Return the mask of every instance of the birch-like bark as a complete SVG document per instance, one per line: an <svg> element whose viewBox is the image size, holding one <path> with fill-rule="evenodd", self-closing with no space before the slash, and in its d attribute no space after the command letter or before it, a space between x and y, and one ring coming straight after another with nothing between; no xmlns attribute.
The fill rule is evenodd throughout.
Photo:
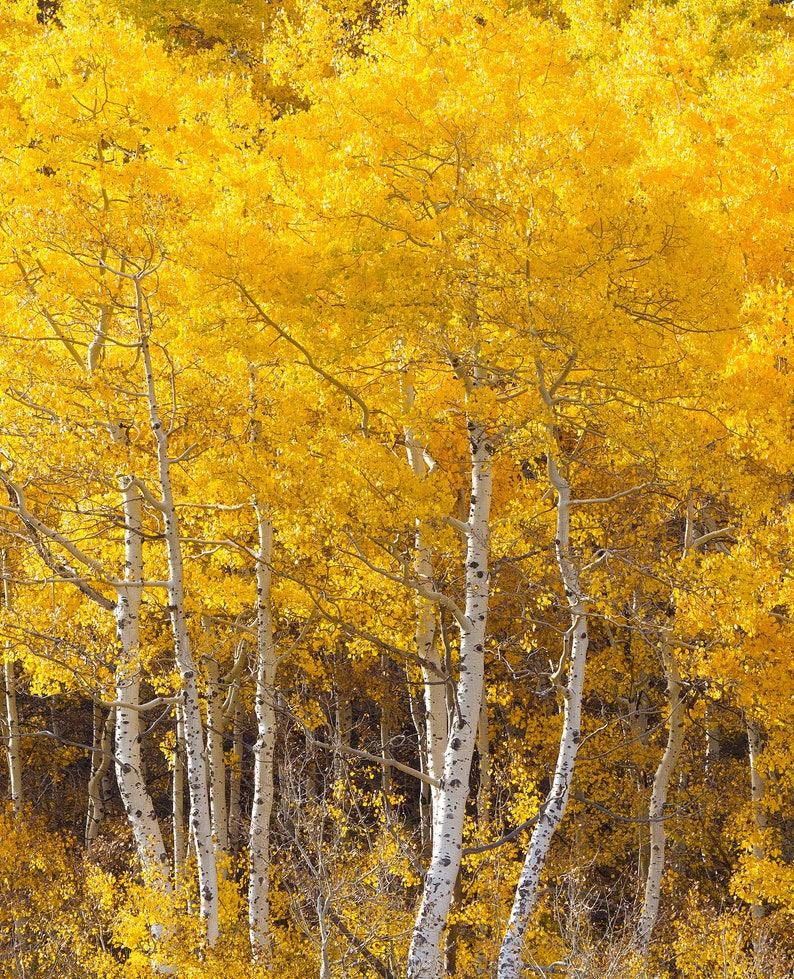
<svg viewBox="0 0 794 979"><path fill-rule="evenodd" d="M479 781L477 797L477 816L478 826L482 827L487 824L489 816L491 781L490 768L490 741L488 711L485 695L483 696L480 713L478 732L477 748L479 760Z"/></svg>
<svg viewBox="0 0 794 979"><path fill-rule="evenodd" d="M185 771L184 752L185 740L181 706L176 707L175 737L172 778L172 828L174 881L177 888L183 888L186 880L186 855L187 849L185 827L184 798L185 782Z"/></svg>
<svg viewBox="0 0 794 979"><path fill-rule="evenodd" d="M4 729L5 750L9 776L11 802L14 813L20 812L24 800L23 793L18 710L17 705L15 660L12 652L7 649L3 665L3 678L5 717Z"/></svg>
<svg viewBox="0 0 794 979"><path fill-rule="evenodd" d="M648 866L643 906L637 928L637 943L641 954L647 955L652 934L658 915L665 858L666 833L665 820L665 810L670 779L677 765L684 742L684 692L675 658L666 645L662 650L666 677L669 709L668 736L666 748L655 774L648 812L650 840Z"/></svg>
<svg viewBox="0 0 794 979"><path fill-rule="evenodd" d="M139 610L143 587L142 508L140 495L133 479L127 478L121 484L125 525L125 572L123 581L107 575L101 564L84 552L66 537L36 518L27 507L22 487L12 482L5 473L0 476L15 501L15 507L31 541L45 564L65 581L71 581L79 590L102 608L113 613L116 623L118 662L116 673L115 769L116 778L144 874L152 887L163 893L170 893L170 882L161 831L144 778L141 758L140 731L138 650L139 646ZM65 560L61 559L49 549L52 542L62 548L73 561L87 570L92 575L111 582L116 592L115 603L96 589Z"/></svg>
<svg viewBox="0 0 794 979"><path fill-rule="evenodd" d="M257 505L258 547L256 573L257 595L257 651L255 709L257 725L257 739L254 749L254 797L251 811L249 882L249 934L252 951L255 958L266 956L270 948L269 891L270 857L270 824L274 794L274 758L276 731L276 718L274 696L276 663L271 596L271 569L273 546L273 526L264 509Z"/></svg>
<svg viewBox="0 0 794 979"><path fill-rule="evenodd" d="M115 752L117 783L132 831L145 879L156 891L170 895L171 889L167 854L152 800L145 783L142 760L139 700L140 677L139 672L139 612L142 594L143 565L142 506L140 494L129 479L122 486L125 522L125 582L117 587L117 601L115 609L119 660L116 676L116 697Z"/></svg>
<svg viewBox="0 0 794 979"><path fill-rule="evenodd" d="M383 651L380 658L381 673L384 683L383 701L381 706L380 723L381 757L388 759L393 758L391 745L393 733L391 715L391 692L392 686L390 682L390 661ZM391 766L384 764L381 769L381 788L383 799L384 811L388 813L390 808L391 784Z"/></svg>
<svg viewBox="0 0 794 979"><path fill-rule="evenodd" d="M454 720L448 735L433 818L433 851L424 884L422 900L414 927L408 955L407 979L439 979L442 965L441 943L461 863L463 826L471 765L476 741L484 679L484 653L489 597L490 508L492 492L492 446L482 425L469 418L468 430L472 463L469 519L466 528L467 543L465 577L466 598L464 615L457 614L460 633L459 676Z"/></svg>
<svg viewBox="0 0 794 979"><path fill-rule="evenodd" d="M705 716L706 742L706 755L705 764L707 784L711 786L716 782L721 746L720 727L713 715L713 706L707 702Z"/></svg>
<svg viewBox="0 0 794 979"><path fill-rule="evenodd" d="M229 769L228 835L230 852L235 856L239 853L241 842L241 798L243 747L243 705L238 693L235 699L233 718L232 748Z"/></svg>
<svg viewBox="0 0 794 979"><path fill-rule="evenodd" d="M666 641L662 649L663 662L667 684L669 715L667 745L655 774L648 811L649 823L649 839L648 862L644 900L637 928L637 946L643 956L647 957L653 932L658 916L665 861L666 839L665 809L670 778L677 766L684 742L684 692L677 663ZM702 540L697 538L695 526L696 512L694 494L692 490L687 493L685 528L682 555L683 559L694 552Z"/></svg>
<svg viewBox="0 0 794 979"><path fill-rule="evenodd" d="M332 979L332 972L329 946L331 934L328 925L328 908L330 901L330 897L326 897L321 894L317 896L316 905L317 917L320 935L320 975L319 979Z"/></svg>
<svg viewBox="0 0 794 979"><path fill-rule="evenodd" d="M169 568L168 597L176 665L180 673L190 807L190 824L196 852L201 915L206 924L206 941L211 946L215 944L219 934L217 872L210 814L207 770L204 753L204 736L196 671L186 619L182 546L171 481L171 459L169 455L169 431L161 421L148 337L150 315L139 277L135 277L136 309L141 339L141 352L145 370L150 423L156 442L158 471L161 499L154 502L162 515Z"/></svg>
<svg viewBox="0 0 794 979"><path fill-rule="evenodd" d="M746 726L748 738L751 791L751 802L755 827L755 839L753 845L753 857L756 862L762 861L766 858L765 835L768 826L767 816L763 806L763 801L765 793L765 781L759 770L758 764L763 748L763 741L759 724L754 718L747 716L746 721ZM760 901L754 900L751 907L753 917L756 922L760 922L766 915L766 910Z"/></svg>
<svg viewBox="0 0 794 979"><path fill-rule="evenodd" d="M94 705L94 721L93 748L91 760L91 774L88 786L88 808L86 820L85 839L86 848L90 851L92 845L98 835L105 816L106 804L106 777L110 769L112 756L112 732L116 723L116 707L111 708L106 718L99 703Z"/></svg>
<svg viewBox="0 0 794 979"><path fill-rule="evenodd" d="M221 682L219 664L214 657L209 656L205 659L207 678L207 750L210 780L210 804L213 839L215 844L216 862L224 876L227 870L228 838L228 811L226 795L226 768L224 750L224 694Z"/></svg>
<svg viewBox="0 0 794 979"><path fill-rule="evenodd" d="M448 739L447 686L436 642L436 606L432 601L420 596L418 600L418 610L415 634L415 644L422 672L425 715L424 719L426 774L439 781L443 773L444 755ZM415 544L416 548L415 571L416 581L433 591L433 569L431 548L425 542L421 526L417 520L415 532ZM423 450L410 429L406 429L404 435L407 454L414 475L420 478L427 474L428 466ZM440 793L434 786L431 790L432 809L431 826L435 824L436 810ZM407 400L410 408L413 401L413 390L409 387Z"/></svg>
<svg viewBox="0 0 794 979"><path fill-rule="evenodd" d="M413 672L409 665L406 670L410 714L417 737L421 772L428 773L427 743L425 708L423 693L418 695L414 691ZM421 848L423 852L429 852L431 842L432 822L432 785L420 779L419 792L419 808Z"/></svg>
<svg viewBox="0 0 794 979"><path fill-rule="evenodd" d="M580 586L579 569L570 544L570 485L560 472L551 452L548 458L549 477L557 495L556 556L567 600L571 624L566 636L566 647L560 667L552 678L563 700L563 727L552 786L538 816L516 890L510 917L499 954L497 979L518 979L521 973L525 934L529 918L537 902L540 879L552 838L563 817L568 803L581 734L581 710L588 640L586 602ZM568 662L567 684L563 679L566 658Z"/></svg>
<svg viewBox="0 0 794 979"><path fill-rule="evenodd" d="M22 770L17 699L15 658L12 645L7 643L3 664L4 716L3 733L9 777L9 784L12 808L15 813L20 812L23 804ZM7 553L4 549L1 556L2 567L4 603L7 613L12 610L12 596L7 557Z"/></svg>

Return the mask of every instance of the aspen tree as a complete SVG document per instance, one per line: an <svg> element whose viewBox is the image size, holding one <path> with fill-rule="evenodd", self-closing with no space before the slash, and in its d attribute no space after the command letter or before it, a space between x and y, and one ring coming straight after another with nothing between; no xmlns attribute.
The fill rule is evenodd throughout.
<svg viewBox="0 0 794 979"><path fill-rule="evenodd" d="M98 836L106 813L108 772L110 772L113 757L112 744L112 734L116 721L116 707L111 708L106 718L100 704L94 704L93 747L91 755L91 773L88 784L88 799L85 835L86 848L90 851L92 844Z"/></svg>
<svg viewBox="0 0 794 979"><path fill-rule="evenodd" d="M205 922L207 943L211 946L217 941L219 933L218 904L218 878L209 802L208 774L205 759L204 729L199 699L197 671L191 648L185 603L184 567L181 538L171 479L171 470L174 460L169 454L172 426L162 419L151 352L152 313L145 287L146 280L153 270L144 268L141 272L128 275L134 289L134 308L139 337L150 423L156 446L160 499L147 493L147 501L162 515L169 570L167 590L176 664L180 674L183 718L187 761L187 777L190 801L190 826L197 859L201 914Z"/></svg>
<svg viewBox="0 0 794 979"><path fill-rule="evenodd" d="M249 877L248 906L250 942L254 958L262 958L270 951L270 824L274 795L274 756L276 732L275 693L276 652L274 641L271 589L273 550L273 526L264 508L258 504L255 509L257 524L258 548L256 554L256 660L254 705L257 724L257 737L254 749L254 792L251 816L249 844Z"/></svg>
<svg viewBox="0 0 794 979"><path fill-rule="evenodd" d="M668 725L668 736L664 753L655 773L648 810L649 832L649 855L642 910L637 926L637 940L640 951L647 956L652 933L658 916L665 859L666 832L665 827L668 786L680 756L684 741L684 690L675 657L666 642L662 650L667 686L669 710Z"/></svg>
<svg viewBox="0 0 794 979"><path fill-rule="evenodd" d="M424 882L422 899L414 927L408 956L407 979L438 979L441 972L441 942L461 864L463 827L471 764L476 743L484 681L485 649L489 596L490 512L492 492L492 434L474 412L466 413L466 423L471 459L469 520L456 526L466 535L465 578L465 607L451 606L460 633L459 672L453 717L448 736L433 816L432 853ZM468 397L472 398L484 384L484 370L475 364L470 373L459 357L452 357L453 368L462 373Z"/></svg>
<svg viewBox="0 0 794 979"><path fill-rule="evenodd" d="M448 740L447 682L438 652L436 633L436 604L420 594L417 599L418 605L415 642L423 679L424 713L421 733L424 737L423 756L426 760L426 773L438 782L442 776L444 753ZM415 578L422 588L432 590L433 582L432 552L423 534L421 524L417 522L415 534ZM404 437L407 455L413 474L420 479L429 475L429 467L425 457L426 453L410 429L406 429ZM435 825L435 810L438 804L439 788L431 785L431 826ZM406 392L407 408L412 408L415 395L413 384L409 383Z"/></svg>
<svg viewBox="0 0 794 979"><path fill-rule="evenodd" d="M140 669L139 665L140 627L139 621L143 584L143 545L142 500L139 489L131 479L122 486L125 520L125 584L119 587L119 598L115 609L120 651L116 690L116 729L115 750L117 779L124 804L133 829L145 876L163 895L170 895L171 889L166 850L152 800L145 785L141 751L140 696Z"/></svg>
<svg viewBox="0 0 794 979"><path fill-rule="evenodd" d="M500 950L497 975L501 979L517 979L521 975L524 941L528 919L537 902L540 880L552 838L563 818L570 798L576 758L581 740L581 721L585 668L589 641L586 597L583 593L579 563L571 537L571 485L562 470L555 422L551 421L548 427L548 444L547 461L549 481L556 495L556 533L554 546L570 619L559 664L551 679L563 705L563 725L552 785L539 813L516 889L512 909ZM536 363L540 395L550 415L555 416L555 396L575 360L573 353L566 366L552 385L547 386L542 364Z"/></svg>
<svg viewBox="0 0 794 979"><path fill-rule="evenodd" d="M19 717L17 703L17 688L16 661L13 644L6 643L3 664L2 680L4 707L1 731L4 742L9 778L11 803L15 812L19 812L24 801L19 730ZM12 584L10 579L11 571L7 553L4 549L0 558L0 567L3 579L3 599L5 611L9 613L12 609Z"/></svg>
<svg viewBox="0 0 794 979"><path fill-rule="evenodd" d="M5 751L9 777L11 802L15 810L19 812L24 800L19 731L19 722L16 693L17 680L15 662L13 654L7 652L4 658L3 674L4 715L2 729L2 737L5 743Z"/></svg>
<svg viewBox="0 0 794 979"><path fill-rule="evenodd" d="M748 739L751 797L751 802L755 827L755 838L753 844L753 859L761 863L766 857L765 835L768 829L768 821L763 806L765 791L765 781L759 769L759 761L764 748L760 725L754 717L748 715L746 722ZM751 906L753 917L756 922L761 922L767 913L762 902L755 900Z"/></svg>

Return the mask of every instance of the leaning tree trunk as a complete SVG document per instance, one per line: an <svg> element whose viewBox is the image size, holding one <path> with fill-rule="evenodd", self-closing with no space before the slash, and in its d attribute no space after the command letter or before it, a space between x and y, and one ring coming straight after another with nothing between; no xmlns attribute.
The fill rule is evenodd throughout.
<svg viewBox="0 0 794 979"><path fill-rule="evenodd" d="M563 699L563 728L552 787L540 810L517 886L509 921L500 951L497 974L499 979L517 979L521 975L524 940L528 921L537 901L540 879L552 838L564 815L570 795L575 763L581 738L581 712L588 639L586 606L579 579L579 570L570 543L570 485L560 472L550 452L548 460L549 478L557 494L557 522L556 551L558 564L567 599L571 624L566 636L566 647L560 667L552 679ZM567 685L563 680L565 659L569 659Z"/></svg>
<svg viewBox="0 0 794 979"><path fill-rule="evenodd" d="M413 931L408 956L407 979L438 979L442 965L441 943L461 863L463 826L471 766L479 722L485 663L484 650L489 599L489 577L490 507L492 491L492 450L485 428L469 418L468 425L472 463L469 520L463 527L467 536L465 612L454 609L460 632L459 675L455 716L448 737L433 816L432 855L425 879L422 900Z"/></svg>
<svg viewBox="0 0 794 979"><path fill-rule="evenodd" d="M161 421L148 336L151 326L148 302L143 292L141 276L133 278L136 292L136 310L141 341L140 345L146 376L147 395L151 428L155 438L161 499L149 501L162 513L169 568L168 600L174 644L175 660L180 674L182 693L182 707L185 735L190 812L189 818L197 859L200 910L206 926L206 941L212 947L219 935L217 874L209 802L208 781L204 753L204 735L197 678L197 671L192 652L186 617L182 546L171 481L171 459L169 455L169 431Z"/></svg>
<svg viewBox="0 0 794 979"><path fill-rule="evenodd" d="M265 511L257 505L258 544L256 572L257 596L257 653L255 707L257 726L257 739L254 749L254 795L251 814L249 870L249 935L253 956L260 959L270 950L269 892L270 856L270 824L274 794L274 777L273 773L276 729L274 693L276 662L271 599L271 569L273 545L273 526Z"/></svg>
<svg viewBox="0 0 794 979"><path fill-rule="evenodd" d="M662 649L667 685L669 709L668 736L666 748L655 774L648 812L650 844L647 876L643 906L637 928L637 944L641 953L646 957L658 915L665 858L666 833L665 814L669 781L678 763L684 740L684 692L676 660L667 645Z"/></svg>

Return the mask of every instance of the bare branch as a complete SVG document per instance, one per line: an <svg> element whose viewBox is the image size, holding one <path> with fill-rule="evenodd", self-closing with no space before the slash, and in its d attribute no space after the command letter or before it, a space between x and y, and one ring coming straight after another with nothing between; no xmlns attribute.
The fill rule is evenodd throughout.
<svg viewBox="0 0 794 979"><path fill-rule="evenodd" d="M579 505L598 504L608 503L631 494L639 492L649 487L658 485L656 483L650 482L646 482L641 484L619 492L607 497L576 500L571 500L569 506Z"/></svg>
<svg viewBox="0 0 794 979"><path fill-rule="evenodd" d="M428 775L401 763L391 758L387 758L341 744L333 746L334 750L370 761L378 764L384 767L393 767L433 787L438 788L440 784L438 780ZM324 747L332 747L327 745Z"/></svg>

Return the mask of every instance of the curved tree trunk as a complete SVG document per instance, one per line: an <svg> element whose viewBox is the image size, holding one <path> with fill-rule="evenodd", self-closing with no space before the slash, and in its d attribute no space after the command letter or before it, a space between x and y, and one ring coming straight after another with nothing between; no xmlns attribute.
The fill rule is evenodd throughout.
<svg viewBox="0 0 794 979"><path fill-rule="evenodd" d="M557 527L556 548L558 565L568 601L571 624L566 636L566 646L560 666L552 678L563 700L563 727L552 786L539 814L517 886L509 922L503 939L498 962L498 979L518 979L521 973L525 934L529 918L536 904L540 880L552 838L562 820L568 803L581 734L581 709L588 641L586 605L579 581L579 572L570 543L570 485L560 472L551 453L548 460L549 476L557 495ZM567 684L562 681L566 659L568 663Z"/></svg>
<svg viewBox="0 0 794 979"><path fill-rule="evenodd" d="M201 913L206 923L206 941L213 946L218 939L218 885L209 801L207 769L204 752L204 735L195 662L193 658L186 617L182 547L171 482L171 460L169 456L169 431L161 421L148 339L149 321L148 304L143 292L140 277L135 277L136 305L145 373L150 422L156 443L161 500L153 501L162 514L169 569L168 598L174 644L175 660L181 679L190 809L190 823L196 852Z"/></svg>
<svg viewBox="0 0 794 979"><path fill-rule="evenodd" d="M85 835L86 847L89 851L98 834L105 816L106 796L106 783L111 764L112 754L112 733L116 723L116 707L111 708L107 717L103 717L102 708L98 703L94 705L94 732L93 739L94 747L91 760L91 774L88 787L88 808Z"/></svg>
<svg viewBox="0 0 794 979"><path fill-rule="evenodd" d="M684 693L675 657L666 646L663 650L664 667L667 679L668 700L670 712L667 743L665 751L655 774L648 812L650 844L648 868L643 906L637 928L637 943L642 954L647 955L653 930L658 916L662 878L664 869L666 836L665 813L669 781L677 765L684 741Z"/></svg>

